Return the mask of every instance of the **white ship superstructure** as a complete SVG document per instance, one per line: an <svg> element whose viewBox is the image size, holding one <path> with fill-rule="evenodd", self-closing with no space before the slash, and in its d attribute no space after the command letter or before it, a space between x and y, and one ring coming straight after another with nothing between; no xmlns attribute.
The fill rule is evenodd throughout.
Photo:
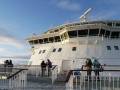
<svg viewBox="0 0 120 90"><path fill-rule="evenodd" d="M32 47L32 55L30 60L29 61L29 65L40 65L41 61L44 60L50 59L54 65L58 65L59 69L60 70L64 70L74 68L80 68L83 63L85 62L85 58L90 58L94 57L99 59L99 60L102 64L115 65L119 65L120 63L120 22L119 20L103 21L94 21L78 22L61 25L49 30L43 34L41 35L35 35L31 37L28 38L28 40L30 44ZM73 63L75 64L70 64Z"/></svg>

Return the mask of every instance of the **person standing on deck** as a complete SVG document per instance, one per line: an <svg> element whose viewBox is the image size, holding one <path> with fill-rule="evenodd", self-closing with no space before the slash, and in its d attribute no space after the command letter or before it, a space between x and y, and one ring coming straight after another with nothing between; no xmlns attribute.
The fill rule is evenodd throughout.
<svg viewBox="0 0 120 90"><path fill-rule="evenodd" d="M46 64L43 60L41 63L41 76L43 77L45 75L46 65Z"/></svg>
<svg viewBox="0 0 120 90"><path fill-rule="evenodd" d="M85 64L86 69L87 71L87 75L89 79L91 78L91 74L92 66L92 62L90 58L87 58Z"/></svg>
<svg viewBox="0 0 120 90"><path fill-rule="evenodd" d="M99 63L97 59L94 59L93 64L94 69L95 71L94 70L95 75L97 78L98 80L99 78L99 73L101 68L101 64Z"/></svg>
<svg viewBox="0 0 120 90"><path fill-rule="evenodd" d="M47 63L46 63L48 67L48 76L52 75L51 74L52 62L48 59L47 58Z"/></svg>

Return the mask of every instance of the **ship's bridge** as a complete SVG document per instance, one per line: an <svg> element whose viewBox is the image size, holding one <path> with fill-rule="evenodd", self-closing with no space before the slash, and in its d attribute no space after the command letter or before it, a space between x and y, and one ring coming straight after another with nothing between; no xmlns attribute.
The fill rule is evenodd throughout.
<svg viewBox="0 0 120 90"><path fill-rule="evenodd" d="M111 21L99 21L83 22L77 22L65 24L61 25L49 30L40 36L39 35L35 35L31 37L30 37L27 39L31 45L51 43L56 42L60 42L65 40L69 38L84 37L97 36L102 37L100 36L107 38L119 38L120 36L120 21L113 20Z"/></svg>

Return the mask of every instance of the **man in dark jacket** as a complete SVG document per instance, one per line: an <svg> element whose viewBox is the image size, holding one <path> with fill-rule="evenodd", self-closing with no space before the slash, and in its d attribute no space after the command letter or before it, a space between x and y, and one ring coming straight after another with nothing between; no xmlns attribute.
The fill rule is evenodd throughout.
<svg viewBox="0 0 120 90"><path fill-rule="evenodd" d="M41 75L44 76L45 75L46 65L46 64L43 60L41 63L41 71L42 69Z"/></svg>

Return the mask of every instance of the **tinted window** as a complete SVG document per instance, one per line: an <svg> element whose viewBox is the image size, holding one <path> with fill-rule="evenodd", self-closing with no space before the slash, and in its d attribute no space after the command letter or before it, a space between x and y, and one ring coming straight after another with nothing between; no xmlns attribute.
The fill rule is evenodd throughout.
<svg viewBox="0 0 120 90"><path fill-rule="evenodd" d="M44 38L44 43L48 43L48 38Z"/></svg>
<svg viewBox="0 0 120 90"><path fill-rule="evenodd" d="M53 42L54 40L53 36L52 38L51 36L49 39L49 42Z"/></svg>
<svg viewBox="0 0 120 90"><path fill-rule="evenodd" d="M101 29L100 32L100 36L103 36L105 34L105 30L103 29Z"/></svg>
<svg viewBox="0 0 120 90"><path fill-rule="evenodd" d="M69 31L68 34L70 38L77 37L77 31Z"/></svg>
<svg viewBox="0 0 120 90"><path fill-rule="evenodd" d="M61 40L60 41L60 36L56 36L54 37L55 41L56 42L60 42Z"/></svg>
<svg viewBox="0 0 120 90"><path fill-rule="evenodd" d="M107 23L108 26L112 26L112 23Z"/></svg>
<svg viewBox="0 0 120 90"><path fill-rule="evenodd" d="M99 29L90 29L89 31L89 35L92 36L97 36L99 32Z"/></svg>
<svg viewBox="0 0 120 90"><path fill-rule="evenodd" d="M33 40L28 42L30 43L28 44L33 44Z"/></svg>
<svg viewBox="0 0 120 90"><path fill-rule="evenodd" d="M76 51L76 47L72 47L72 51Z"/></svg>
<svg viewBox="0 0 120 90"><path fill-rule="evenodd" d="M119 50L119 47L118 46L114 46L115 51L116 50Z"/></svg>
<svg viewBox="0 0 120 90"><path fill-rule="evenodd" d="M109 37L110 35L110 31L106 31L105 36L105 37Z"/></svg>
<svg viewBox="0 0 120 90"><path fill-rule="evenodd" d="M116 23L116 26L120 26L120 23Z"/></svg>
<svg viewBox="0 0 120 90"><path fill-rule="evenodd" d="M42 51L40 49L39 53L40 55Z"/></svg>
<svg viewBox="0 0 120 90"><path fill-rule="evenodd" d="M89 35L88 34L88 30L87 29L85 30L78 30L78 36L80 37Z"/></svg>
<svg viewBox="0 0 120 90"><path fill-rule="evenodd" d="M34 44L38 44L38 40L34 40Z"/></svg>
<svg viewBox="0 0 120 90"><path fill-rule="evenodd" d="M109 46L107 46L107 50L111 50L111 47Z"/></svg>
<svg viewBox="0 0 120 90"><path fill-rule="evenodd" d="M39 43L42 44L43 43L43 39L39 39Z"/></svg>
<svg viewBox="0 0 120 90"><path fill-rule="evenodd" d="M43 50L43 52L44 54L46 50Z"/></svg>
<svg viewBox="0 0 120 90"><path fill-rule="evenodd" d="M58 52L61 52L62 48L60 48L59 47Z"/></svg>
<svg viewBox="0 0 120 90"><path fill-rule="evenodd" d="M53 49L53 52L57 51L55 50L57 49Z"/></svg>
<svg viewBox="0 0 120 90"><path fill-rule="evenodd" d="M111 38L119 38L119 32L112 32L111 34Z"/></svg>

